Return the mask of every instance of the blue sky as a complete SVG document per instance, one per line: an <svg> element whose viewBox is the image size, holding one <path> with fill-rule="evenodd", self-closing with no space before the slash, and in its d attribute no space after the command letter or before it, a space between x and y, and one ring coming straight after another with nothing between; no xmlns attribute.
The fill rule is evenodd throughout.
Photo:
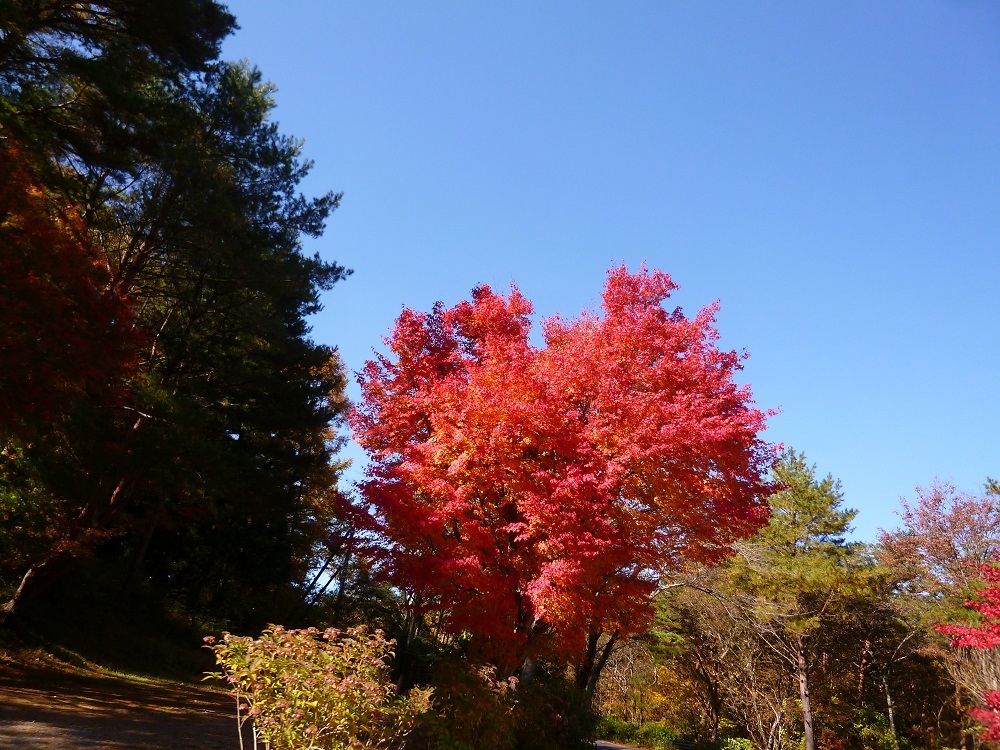
<svg viewBox="0 0 1000 750"><path fill-rule="evenodd" d="M984 0L872 2L361 2L237 0L228 4L242 27L223 49L226 59L248 58L278 87L276 117L285 131L305 140L305 155L316 162L306 192L345 192L323 238L308 247L356 271L325 297L325 309L314 321L314 338L338 346L349 368L356 371L381 343L403 306L427 310L437 299L453 305L482 281L503 290L514 280L540 313L573 315L596 302L610 266L647 264L668 272L682 286L673 299L690 313L718 298L721 345L750 352L743 374L761 407L780 409L765 436L803 450L820 471L842 479L846 505L859 509L855 535L864 540L895 524L899 498L938 477L975 492L987 476L1000 477L1000 5Z"/></svg>

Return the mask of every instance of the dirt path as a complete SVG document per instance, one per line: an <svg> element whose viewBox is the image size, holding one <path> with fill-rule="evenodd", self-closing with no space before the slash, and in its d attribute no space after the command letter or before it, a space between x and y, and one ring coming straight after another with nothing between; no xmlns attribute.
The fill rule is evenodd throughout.
<svg viewBox="0 0 1000 750"><path fill-rule="evenodd" d="M175 682L147 682L80 670L50 661L12 658L0 652L0 747L4 750L235 750L239 747L232 699L223 691ZM635 750L606 741L597 741L595 750ZM245 738L246 747L253 747L248 732Z"/></svg>
<svg viewBox="0 0 1000 750"><path fill-rule="evenodd" d="M239 747L234 708L230 698L224 692L171 682L144 682L68 669L42 663L37 665L3 660L0 664L0 748L7 750L232 750Z"/></svg>

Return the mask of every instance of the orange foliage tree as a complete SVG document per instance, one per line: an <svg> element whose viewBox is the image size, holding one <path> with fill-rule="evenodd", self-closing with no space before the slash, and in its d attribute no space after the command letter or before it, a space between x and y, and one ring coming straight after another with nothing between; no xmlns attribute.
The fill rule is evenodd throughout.
<svg viewBox="0 0 1000 750"><path fill-rule="evenodd" d="M122 381L135 363L135 335L126 301L108 288L110 277L105 256L88 241L81 218L69 208L59 204L45 192L23 150L0 140L0 270L0 371L0 435L24 434L33 423L53 417L66 409L70 400L81 395L102 397Z"/></svg>
<svg viewBox="0 0 1000 750"><path fill-rule="evenodd" d="M543 322L544 347L529 342L531 305L514 287L506 297L480 285L470 300L447 309L439 303L429 315L405 309L387 342L394 356L369 361L359 377L364 397L351 418L355 436L371 457L368 479L361 487L375 528L385 543L386 569L392 581L418 595L424 606L445 610L447 629L473 634L473 648L508 671L537 656L574 661L592 674L594 650L601 632L618 636L642 630L651 619L650 599L661 577L689 560L712 561L725 554L727 543L757 531L766 521L769 484L765 478L775 451L758 437L768 413L754 407L749 389L733 383L741 355L717 349L713 305L691 319L661 306L676 286L666 273L610 270L603 296L603 315L585 313L573 321L555 317Z"/></svg>

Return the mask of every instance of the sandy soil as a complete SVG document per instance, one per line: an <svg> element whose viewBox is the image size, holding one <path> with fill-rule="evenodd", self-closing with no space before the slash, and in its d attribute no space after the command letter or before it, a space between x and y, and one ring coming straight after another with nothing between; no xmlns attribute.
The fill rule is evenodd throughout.
<svg viewBox="0 0 1000 750"><path fill-rule="evenodd" d="M147 682L81 671L48 662L0 658L0 749L16 750L233 750L239 746L233 700L222 691L174 682Z"/></svg>

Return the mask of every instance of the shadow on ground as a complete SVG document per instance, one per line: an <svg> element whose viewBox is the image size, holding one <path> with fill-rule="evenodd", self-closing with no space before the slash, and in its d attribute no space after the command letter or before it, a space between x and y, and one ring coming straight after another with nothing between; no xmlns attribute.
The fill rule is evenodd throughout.
<svg viewBox="0 0 1000 750"><path fill-rule="evenodd" d="M142 682L119 677L70 672L44 664L36 666L8 662L0 664L0 747L15 750L224 750L240 746L236 731L235 707L230 697L223 692L180 683Z"/></svg>

